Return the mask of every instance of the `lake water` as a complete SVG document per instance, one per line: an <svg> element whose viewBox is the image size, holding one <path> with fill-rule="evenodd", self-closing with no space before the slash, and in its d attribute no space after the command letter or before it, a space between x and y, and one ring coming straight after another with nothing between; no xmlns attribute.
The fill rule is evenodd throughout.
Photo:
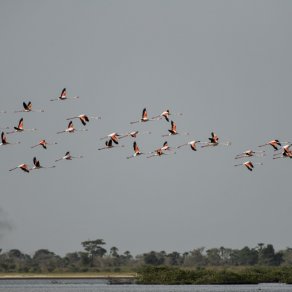
<svg viewBox="0 0 292 292"><path fill-rule="evenodd" d="M276 284L245 285L179 285L175 286L157 285L109 285L106 280L88 279L74 279L66 280L62 279L54 280L49 279L43 280L38 280L35 279L31 280L0 280L0 292L76 292L157 292L232 292L256 292L260 291L273 292L292 292L292 285Z"/></svg>

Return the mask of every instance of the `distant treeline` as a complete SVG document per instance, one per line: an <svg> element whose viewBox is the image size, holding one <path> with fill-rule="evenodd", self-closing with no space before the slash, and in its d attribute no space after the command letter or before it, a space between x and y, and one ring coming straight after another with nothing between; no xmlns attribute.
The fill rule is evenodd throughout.
<svg viewBox="0 0 292 292"><path fill-rule="evenodd" d="M101 239L85 241L81 243L83 250L69 253L62 257L46 249L39 249L32 255L26 254L17 249L12 249L8 251L4 251L0 250L0 272L11 273L9 272L32 273L65 272L135 272L142 271L147 267L161 267L178 268L181 270L192 270L197 272L201 269L208 269L211 267L240 267L244 266L249 267L292 267L292 248L286 248L285 250L275 251L273 245L260 243L255 248L245 247L241 249L233 249L224 247L207 249L203 248L196 248L188 252L180 253L175 251L170 253L163 251L158 252L153 251L138 255L134 257L128 250L120 255L118 247L113 246L108 251L105 247L106 243Z"/></svg>

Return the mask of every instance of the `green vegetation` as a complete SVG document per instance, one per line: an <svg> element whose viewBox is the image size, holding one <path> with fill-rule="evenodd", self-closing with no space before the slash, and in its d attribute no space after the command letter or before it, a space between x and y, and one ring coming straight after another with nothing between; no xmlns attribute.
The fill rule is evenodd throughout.
<svg viewBox="0 0 292 292"><path fill-rule="evenodd" d="M187 252L181 253L174 251L170 253L163 251L158 252L152 251L133 257L129 251L120 254L118 248L114 246L107 250L103 239L82 241L83 251L68 253L62 257L46 249L39 249L32 255L25 254L16 248L3 252L0 248L0 278L8 275L15 276L19 275L23 276L44 275L66 277L76 276L81 277L120 275L125 277L138 274L137 279L138 283L157 284L234 284L270 282L292 283L292 248L275 252L273 245L260 243L255 248L244 247L240 249L232 249L223 247L207 249L203 248L197 248Z"/></svg>

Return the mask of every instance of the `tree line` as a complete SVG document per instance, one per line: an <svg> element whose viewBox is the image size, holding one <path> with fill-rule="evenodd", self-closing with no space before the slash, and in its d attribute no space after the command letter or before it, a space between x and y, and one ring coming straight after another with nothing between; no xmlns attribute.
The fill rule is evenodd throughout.
<svg viewBox="0 0 292 292"><path fill-rule="evenodd" d="M17 249L13 249L4 252L0 248L0 272L42 273L55 272L124 272L137 271L145 266L158 267L162 266L189 269L193 269L213 267L248 266L266 266L271 267L288 266L292 266L292 248L288 248L276 252L272 244L259 243L256 247L251 248L246 246L241 249L233 249L224 247L207 249L203 247L194 249L188 252L180 253L176 251L168 253L164 251L152 251L134 256L128 251L120 253L118 248L114 246L106 250L106 242L102 239L95 240L88 240L81 243L83 250L69 253L62 257L47 249L39 249L32 255L26 254Z"/></svg>

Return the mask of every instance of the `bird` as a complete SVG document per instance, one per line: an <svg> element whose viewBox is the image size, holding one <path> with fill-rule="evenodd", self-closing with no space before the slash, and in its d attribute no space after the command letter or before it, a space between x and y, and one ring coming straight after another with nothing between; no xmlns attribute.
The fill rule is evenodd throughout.
<svg viewBox="0 0 292 292"><path fill-rule="evenodd" d="M114 140L110 139L111 140L107 140L105 143L105 147L99 148L97 149L99 150L110 149L114 147L124 147L124 145L114 145L112 144Z"/></svg>
<svg viewBox="0 0 292 292"><path fill-rule="evenodd" d="M30 147L33 148L34 148L38 146L41 146L45 149L47 149L47 145L55 145L59 143L55 142L53 143L49 143L44 139L43 139L37 144Z"/></svg>
<svg viewBox="0 0 292 292"><path fill-rule="evenodd" d="M76 129L74 126L72 121L70 121L66 129L62 131L57 132L57 134L66 133L74 133L76 131L88 131L88 129Z"/></svg>
<svg viewBox="0 0 292 292"><path fill-rule="evenodd" d="M292 145L292 144L289 144L282 147L282 153L277 153L273 155L273 159L286 158L292 158L292 151L289 149Z"/></svg>
<svg viewBox="0 0 292 292"><path fill-rule="evenodd" d="M12 145L19 144L21 143L19 141L15 143L11 143L7 141L7 138L4 132L2 132L1 135L1 142L0 146L8 145Z"/></svg>
<svg viewBox="0 0 292 292"><path fill-rule="evenodd" d="M246 157L258 156L261 157L265 156L265 151L254 151L250 149L248 150L247 150L235 156L235 159L238 159Z"/></svg>
<svg viewBox="0 0 292 292"><path fill-rule="evenodd" d="M148 153L151 154L152 154L157 152L157 150L166 151L174 151L174 150L173 148L169 146L167 141L166 140L163 144L163 146L151 152Z"/></svg>
<svg viewBox="0 0 292 292"><path fill-rule="evenodd" d="M262 145L257 146L259 147L263 147L269 145L273 147L275 151L279 149L278 147L283 145L281 144L287 144L290 142L281 142L277 139L276 139L269 141Z"/></svg>
<svg viewBox="0 0 292 292"><path fill-rule="evenodd" d="M144 108L142 112L142 116L141 119L136 121L130 122L130 124L133 124L141 122L146 122L156 120L154 119L149 119L148 116L146 108Z"/></svg>
<svg viewBox="0 0 292 292"><path fill-rule="evenodd" d="M142 132L136 131L131 131L133 132L129 132L120 136L119 135L119 139L126 138L124 137L129 137L136 138L139 133L139 135L146 134L151 134L151 132L149 131Z"/></svg>
<svg viewBox="0 0 292 292"><path fill-rule="evenodd" d="M153 117L152 116L152 120L160 120L164 118L165 118L166 121L169 122L169 116L172 115L180 115L180 116L184 114L180 113L176 114L171 114L168 108L167 110L163 111L160 115Z"/></svg>
<svg viewBox="0 0 292 292"><path fill-rule="evenodd" d="M176 147L178 149L184 146L190 145L190 146L193 151L197 151L196 144L200 143L200 141L192 140L194 141L190 141L184 144L180 145Z"/></svg>
<svg viewBox="0 0 292 292"><path fill-rule="evenodd" d="M134 154L131 156L127 157L127 159L128 159L138 156L143 155L145 154L141 152L135 140L133 143Z"/></svg>
<svg viewBox="0 0 292 292"><path fill-rule="evenodd" d="M149 158L158 156L159 157L163 155L168 155L172 153L167 153L163 152L164 151L160 148L158 149L157 149L153 152L151 152L155 154L148 156L146 157ZM174 155L175 153L175 152L173 153Z"/></svg>
<svg viewBox="0 0 292 292"><path fill-rule="evenodd" d="M39 159L38 161L36 157L33 157L33 162L34 166L31 170L39 169L44 168L53 168L57 167L55 165L47 167L45 167L41 166Z"/></svg>
<svg viewBox="0 0 292 292"><path fill-rule="evenodd" d="M260 162L261 163L254 163L250 161L246 161L246 162L239 164L233 165L236 166L242 166L242 165L246 167L248 170L252 171L254 167L255 164L262 165L264 164Z"/></svg>
<svg viewBox="0 0 292 292"><path fill-rule="evenodd" d="M85 126L88 121L89 123L89 118L93 119L101 119L101 117L90 116L90 118L89 116L84 114L80 114L80 115L65 119L68 120L70 120L78 118L84 126Z"/></svg>
<svg viewBox="0 0 292 292"><path fill-rule="evenodd" d="M27 164L22 164L18 165L18 166L11 169L8 171L12 171L18 168L19 168L25 172L29 173L29 168Z"/></svg>
<svg viewBox="0 0 292 292"><path fill-rule="evenodd" d="M39 109L33 110L32 108L32 104L30 101L26 104L27 103L23 102L23 108L25 109L21 110L14 111L15 113L22 112L44 112L44 110L43 109Z"/></svg>
<svg viewBox="0 0 292 292"><path fill-rule="evenodd" d="M121 135L117 134L119 133L114 132L102 138L99 139L101 140L110 138L110 140L112 140L115 144L119 144L118 140Z"/></svg>
<svg viewBox="0 0 292 292"><path fill-rule="evenodd" d="M50 99L50 101L54 101L61 100L61 101L69 99L78 99L79 97L80 96L69 97L67 96L67 92L66 88L62 88L64 89L62 90L60 96L56 98Z"/></svg>
<svg viewBox="0 0 292 292"><path fill-rule="evenodd" d="M209 139L208 137L209 141L210 142L199 142L206 145L202 145L201 148L212 146L219 146L217 145L230 146L231 144L231 142L219 142L219 137L213 132L211 132L211 136Z"/></svg>
<svg viewBox="0 0 292 292"><path fill-rule="evenodd" d="M34 131L38 130L34 128L30 129L26 129L22 126L24 125L23 119L22 117L19 121L18 126L16 126L14 127L14 131L7 132L7 134L18 133L16 132L30 131Z"/></svg>
<svg viewBox="0 0 292 292"><path fill-rule="evenodd" d="M83 158L83 156L72 156L68 150L65 154L66 155L54 161L57 162L63 160L71 160L77 158Z"/></svg>
<svg viewBox="0 0 292 292"><path fill-rule="evenodd" d="M181 134L184 135L189 135L189 133L181 133L177 132L177 129L176 124L172 119L171 124L171 129L167 130L169 131L169 134L163 135L162 136L162 137L166 137L168 136Z"/></svg>

